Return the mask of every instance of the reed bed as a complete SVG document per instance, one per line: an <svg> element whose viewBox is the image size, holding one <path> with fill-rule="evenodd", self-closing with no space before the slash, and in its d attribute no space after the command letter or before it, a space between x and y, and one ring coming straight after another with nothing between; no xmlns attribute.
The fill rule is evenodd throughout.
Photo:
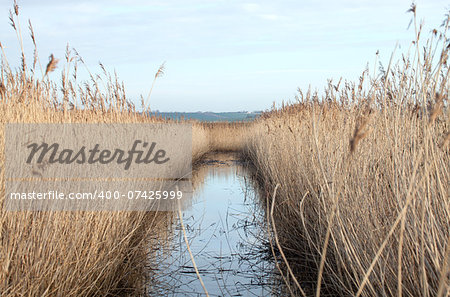
<svg viewBox="0 0 450 297"><path fill-rule="evenodd" d="M314 296L449 296L450 213L449 192L450 178L449 131L450 127L448 102L449 84L447 18L444 23L443 32L433 31L429 40L423 43L418 39L422 28L416 27L416 41L398 63L394 61L377 75L369 76L367 70L362 73L359 83L330 81L322 98L313 92L299 92L297 102L265 113L255 124L245 152L254 165L267 203L267 218L273 234L271 239L274 255L282 264L280 269L288 286L286 294Z"/></svg>
<svg viewBox="0 0 450 297"><path fill-rule="evenodd" d="M40 65L33 28L30 22L28 26L35 49L30 65L22 47L21 65L19 69L11 69L6 55L5 48L1 43L0 96L0 185L0 295L5 296L99 296L140 295L145 291L146 281L156 278L149 267L155 263L152 258L158 242L165 237L174 214L165 212L34 212L29 211L9 212L4 209L5 190L4 186L5 138L5 123L154 123L162 121L139 112L133 103L126 96L125 88L116 75L110 75L101 63L101 74L92 74L76 51L68 47L63 64L51 54L47 65ZM208 149L208 137L202 127L193 131L196 140L193 144L193 158L200 158ZM14 3L9 22L17 34L19 45L23 44L18 4ZM80 68L88 74L89 81L79 81ZM57 68L62 72L57 83L52 78ZM163 73L159 68L155 79ZM142 100L144 111L148 103Z"/></svg>
<svg viewBox="0 0 450 297"><path fill-rule="evenodd" d="M206 132L208 136L209 142L209 151L214 152L242 152L247 145L247 141L253 130L252 127L254 122L226 122L204 123L198 123Z"/></svg>

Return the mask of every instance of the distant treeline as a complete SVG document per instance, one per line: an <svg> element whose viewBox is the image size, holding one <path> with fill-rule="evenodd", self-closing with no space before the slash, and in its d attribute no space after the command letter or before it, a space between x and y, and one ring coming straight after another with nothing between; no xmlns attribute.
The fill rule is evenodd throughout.
<svg viewBox="0 0 450 297"><path fill-rule="evenodd" d="M168 119L173 119L177 120L182 119L193 119L201 121L211 122L224 121L230 122L243 121L249 121L254 119L259 116L263 112L259 111L247 112L248 111L228 112L160 112L156 111L156 112L151 113L157 116Z"/></svg>

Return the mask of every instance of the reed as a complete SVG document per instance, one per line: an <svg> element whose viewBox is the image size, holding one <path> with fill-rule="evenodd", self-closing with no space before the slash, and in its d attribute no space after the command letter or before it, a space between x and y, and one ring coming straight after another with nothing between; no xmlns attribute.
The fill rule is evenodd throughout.
<svg viewBox="0 0 450 297"><path fill-rule="evenodd" d="M102 74L94 75L85 67L89 77L89 81L79 81L79 65L85 66L84 61L75 50L66 49L65 65L58 63L58 59L51 54L45 70L39 75L34 69L39 62L34 32L30 21L29 27L34 46L34 61L32 69L28 67L24 53L21 58L21 67L15 71L9 65L4 48L0 43L2 50L0 76L0 164L2 169L0 177L0 290L2 296L94 296L141 295L145 290L148 280L156 277L147 266L158 261L152 256L160 239L166 237L174 214L165 212L33 212L29 211L9 212L4 209L5 190L4 153L6 123L156 123L162 120L138 112L132 102L128 100L124 87L117 76L111 76L101 64ZM197 141L193 144L193 158L200 158L208 148L207 137L201 127L194 131ZM10 16L11 24L22 45L22 34L20 30L20 11L16 2ZM58 67L62 68L60 83L55 83L51 78ZM161 75L161 68L156 75Z"/></svg>
<svg viewBox="0 0 450 297"><path fill-rule="evenodd" d="M299 91L298 102L267 112L254 125L245 152L256 168L258 178L268 205L274 200L267 222L275 232L286 262L275 254L297 277L293 281L287 269L282 270L290 288L296 295L318 296L323 295L356 296L446 296L449 291L449 270L450 210L448 186L450 182L450 157L447 144L450 125L448 103L449 84L447 18L442 31L434 30L426 43L419 41L420 27L416 31L417 40L412 44L413 52L397 62L392 61L387 70L371 78L364 70L358 83L347 82L334 84L331 80L322 98L310 91ZM273 193L276 188L276 201Z"/></svg>

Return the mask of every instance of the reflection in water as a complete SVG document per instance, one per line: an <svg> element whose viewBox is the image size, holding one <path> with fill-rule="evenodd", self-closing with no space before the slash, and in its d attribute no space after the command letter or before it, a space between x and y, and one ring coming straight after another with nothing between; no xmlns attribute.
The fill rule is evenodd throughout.
<svg viewBox="0 0 450 297"><path fill-rule="evenodd" d="M203 181L197 186L192 206L183 213L183 219L192 252L203 281L211 296L256 296L279 295L274 288L280 288L275 266L264 242L266 230L264 226L263 213L258 207L257 197L247 179L245 170L238 160L229 155L224 160L222 156L213 155L213 159L205 160L205 165L196 172L197 178L201 177ZM205 295L190 259L179 223L175 222L173 233L159 253L159 259L155 273L158 277L148 290L149 296L194 296Z"/></svg>

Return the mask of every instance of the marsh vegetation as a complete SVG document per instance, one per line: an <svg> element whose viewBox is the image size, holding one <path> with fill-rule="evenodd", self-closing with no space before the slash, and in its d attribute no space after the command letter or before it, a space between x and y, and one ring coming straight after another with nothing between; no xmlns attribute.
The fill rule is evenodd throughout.
<svg viewBox="0 0 450 297"><path fill-rule="evenodd" d="M449 293L450 219L449 187L450 183L450 126L448 102L449 86L449 46L447 17L441 30L434 30L427 41L420 41L421 27L415 23L415 39L408 52L373 74L366 69L357 82L330 80L322 95L310 90L299 91L296 102L270 110L254 121L242 123L203 123L192 120L194 172L201 172L205 153L219 151L236 151L250 168L261 210L265 249L283 286L283 293L295 296L331 295L350 296L445 296ZM161 247L170 243L179 218L175 212L8 212L3 208L5 176L2 169L0 204L0 291L2 296L97 296L138 295L160 283L167 282L167 275L158 272ZM29 62L23 51L20 69L10 69L4 47L1 43L2 56L0 87L0 167L4 168L4 126L11 122L40 123L148 123L170 121L144 115L127 97L124 86L104 69L100 75L91 75L88 82L77 81L78 67L84 66L82 58L68 47L59 83L52 81L49 76L58 63L52 55L45 70L35 54ZM21 43L22 38L18 7L14 7L10 19ZM31 37L36 45L30 22Z"/></svg>

